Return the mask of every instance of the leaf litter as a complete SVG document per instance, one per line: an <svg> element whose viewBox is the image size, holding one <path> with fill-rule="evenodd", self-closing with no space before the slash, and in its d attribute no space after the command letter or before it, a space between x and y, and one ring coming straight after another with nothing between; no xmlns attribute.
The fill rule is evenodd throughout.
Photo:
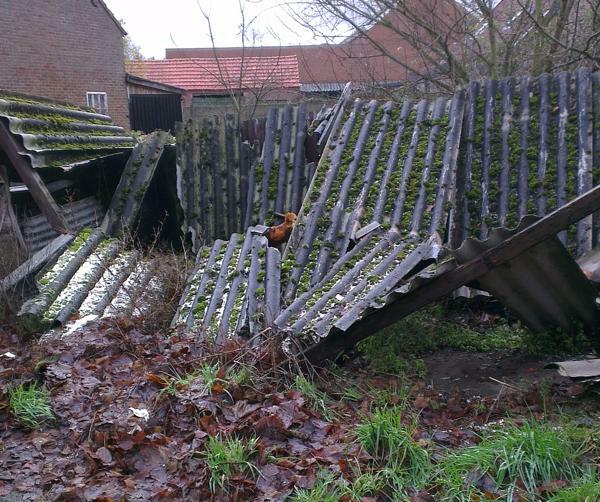
<svg viewBox="0 0 600 502"><path fill-rule="evenodd" d="M498 395L472 396L459 391L440 392L422 379L409 381L397 376L372 374L358 359L339 369L313 369L319 393L298 390L297 380L274 343L254 348L233 340L212 355L195 336L173 334L169 339L161 333L145 333L133 319L98 321L76 335L45 345L25 345L14 333L0 331L0 353L9 351L17 356L0 361L1 392L0 401L0 498L16 496L21 500L207 500L279 501L316 486L325 471L348 484L371 469L375 460L361 446L356 434L357 426L378 407L404 407L412 412L401 415L417 446L427 448L434 463L442 459L446 451L479 443L481 430L510 416L545 417L558 405L578 406L565 381L553 382L551 391L536 383L522 390L504 389ZM8 386L34 383L48 388L54 420L38 430L25 428L13 418L8 406ZM244 469L233 466L224 484L211 492L211 473L206 461L208 444L220 438L252 445ZM484 493L499 496L488 474L474 471L468 475ZM407 498L416 501L436 500L435 489L407 489ZM392 500L386 491L356 498L345 493L341 500ZM240 384L233 375L239 367L249 371L250 377ZM557 480L542 487L549 492L563 485ZM315 395L319 396L320 406L314 406ZM331 410L325 417L322 405ZM209 366L217 371L204 371Z"/></svg>

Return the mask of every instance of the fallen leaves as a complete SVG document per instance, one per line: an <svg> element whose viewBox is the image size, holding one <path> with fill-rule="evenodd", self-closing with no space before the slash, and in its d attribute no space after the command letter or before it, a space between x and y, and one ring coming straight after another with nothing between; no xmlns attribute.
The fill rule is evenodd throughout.
<svg viewBox="0 0 600 502"><path fill-rule="evenodd" d="M352 428L372 409L377 391L362 392L358 399L333 401L336 419L329 422L308 406L304 395L296 390L287 390L274 379L253 378L252 386L228 382L227 368L246 347L239 341L227 342L223 357L209 361L218 367L215 381L209 388L200 377L175 387L176 376L192 374L208 356L196 337L175 334L168 340L161 334L143 334L130 319L93 325L79 337L68 338L21 357L13 339L1 350L18 356L1 358L0 374L6 382L30 381L36 374L51 391L51 403L58 420L44 430L27 432L14 424L0 398L0 419L5 425L0 432L0 498L16 493L24 500L61 500L209 500L207 467L202 453L209 437L258 437L253 463L259 474L255 480L233 476L230 494L218 493L215 500L284 500L297 488L311 489L323 468L351 482L358 472L372 460L356 443ZM503 416L507 408L518 409L546 404L535 389L496 404L492 398L468 399L462 395L443 396L421 382L414 385L405 399L418 414L420 426L415 429L414 441L432 451L432 459L442 450L476 443L475 425ZM280 358L270 348L251 350L255 374L267 373ZM402 384L393 377L367 376L354 369L355 386L367 383L374 389L395 388ZM490 479L473 472L474 480L483 494L495 495ZM410 494L413 501L426 502L436 498L424 491ZM561 487L559 479L543 487L543 496ZM402 397L388 392L387 404L398 405ZM371 502L376 498L363 497L362 502ZM327 390L337 385L330 379Z"/></svg>

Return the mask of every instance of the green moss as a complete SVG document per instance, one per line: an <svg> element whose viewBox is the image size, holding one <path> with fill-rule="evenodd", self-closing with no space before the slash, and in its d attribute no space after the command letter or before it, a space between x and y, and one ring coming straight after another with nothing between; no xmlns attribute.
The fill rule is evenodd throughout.
<svg viewBox="0 0 600 502"><path fill-rule="evenodd" d="M69 249L72 252L77 252L87 241L91 235L93 231L91 228L83 228L78 234L74 241L70 244Z"/></svg>
<svg viewBox="0 0 600 502"><path fill-rule="evenodd" d="M401 183L403 173L403 169L407 154L409 150L412 136L416 120L416 109L412 108L408 116L404 121L404 128L399 145L398 159L392 171L387 184L386 191L386 199L384 205L384 216L387 223L393 211L396 199ZM377 193L369 194L369 198L367 204L368 207L374 205L370 198L378 195Z"/></svg>
<svg viewBox="0 0 600 502"><path fill-rule="evenodd" d="M433 162L428 179L425 181L426 199L421 225L421 233L422 237L428 236L433 208L435 204L438 191L440 187L440 176L443 166L443 159L445 148L445 144L449 128L448 116L446 114L441 118L431 122L438 128L435 138L435 152ZM440 223L443 226L437 231L443 231L445 223L445 217Z"/></svg>
<svg viewBox="0 0 600 502"><path fill-rule="evenodd" d="M487 131L489 139L490 157L490 162L488 172L488 209L485 220L487 228L499 226L499 209L501 193L500 192L500 181L502 169L502 124L503 120L502 99L500 92L497 92L494 101L493 118L489 132Z"/></svg>
<svg viewBox="0 0 600 502"><path fill-rule="evenodd" d="M539 97L535 92L530 99L530 116L529 135L527 155L528 173L528 193L527 212L531 214L538 214L536 202L537 197L541 192L540 188L542 180L539 179L538 172L539 145L540 141L539 128Z"/></svg>
<svg viewBox="0 0 600 502"><path fill-rule="evenodd" d="M470 225L469 234L475 236L481 236L481 214L482 194L481 190L482 170L482 152L484 119L485 99L481 93L475 98L475 108L473 132L471 137L466 139L471 143L473 150L471 169L471 176L467 183L467 209L469 216L469 221Z"/></svg>
<svg viewBox="0 0 600 502"><path fill-rule="evenodd" d="M514 92L512 102L513 110L508 138L509 158L509 189L508 204L507 225L513 227L518 223L519 219L518 175L519 164L522 151L520 143L520 133L521 103L519 91Z"/></svg>
<svg viewBox="0 0 600 502"><path fill-rule="evenodd" d="M400 113L400 108L396 106L392 108L390 115L390 124L383 138L383 143L375 167L375 176L369 188L365 199L364 210L361 220L364 226L373 220L375 204L382 189L383 179L387 166L397 129L403 125L406 121L399 121Z"/></svg>
<svg viewBox="0 0 600 502"><path fill-rule="evenodd" d="M431 123L430 119L424 119L419 127L419 136L415 151L415 153L410 171L406 180L404 203L401 210L401 217L399 226L400 230L403 234L408 234L411 229L411 223L413 215L413 211L419 194L428 146ZM428 111L428 118L431 111Z"/></svg>

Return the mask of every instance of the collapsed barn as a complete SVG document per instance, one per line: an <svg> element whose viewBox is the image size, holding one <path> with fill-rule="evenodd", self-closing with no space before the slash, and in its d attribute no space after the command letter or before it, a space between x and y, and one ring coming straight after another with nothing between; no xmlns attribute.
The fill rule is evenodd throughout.
<svg viewBox="0 0 600 502"><path fill-rule="evenodd" d="M450 294L468 295L491 294L534 330L581 325L594 334L598 325L597 293L592 281L600 217L600 74L583 69L576 73L472 83L451 97L398 103L352 100L349 86L336 106L309 120L303 106L270 109L267 118L246 124L238 131L233 120L192 121L180 125L174 138L161 131L136 140L91 111L22 96L0 94L0 163L9 167L0 174L0 236L15 247L19 264L0 283L3 292L18 288L27 295L17 315L30 330L69 333L100 317L140 315L158 301L163 285L154 272L156 266L127 245L128 234L150 235L160 227L162 236L191 247L196 259L171 325L173 329L193 332L218 346L232 337L243 336L257 344L261 337L280 336L285 350L319 359L331 356L433 301ZM288 242L271 247L264 233L287 211L299 214ZM21 286L34 275L34 289ZM37 206L41 214L26 216Z"/></svg>

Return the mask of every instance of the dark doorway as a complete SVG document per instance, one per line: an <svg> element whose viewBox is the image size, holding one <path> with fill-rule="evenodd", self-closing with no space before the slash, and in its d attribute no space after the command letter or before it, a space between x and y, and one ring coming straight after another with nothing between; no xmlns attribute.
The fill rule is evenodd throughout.
<svg viewBox="0 0 600 502"><path fill-rule="evenodd" d="M131 129L148 133L158 129L174 131L174 126L176 122L182 121L181 96L178 94L131 94L129 97Z"/></svg>

